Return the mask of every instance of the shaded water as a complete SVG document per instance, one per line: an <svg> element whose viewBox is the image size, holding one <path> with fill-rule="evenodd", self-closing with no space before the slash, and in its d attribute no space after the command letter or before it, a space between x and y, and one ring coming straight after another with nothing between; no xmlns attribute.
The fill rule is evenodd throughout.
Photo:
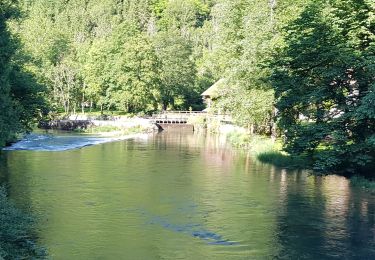
<svg viewBox="0 0 375 260"><path fill-rule="evenodd" d="M39 219L39 231L40 243L46 246L52 259L277 259L375 259L375 196L351 187L346 179L335 176L319 177L309 176L307 172L287 171L259 163L251 156L229 148L219 137L208 137L183 133L162 133L143 139L125 140L65 151L6 151L3 155L0 178L10 184L9 190L11 198L24 208L29 208ZM67 144L51 141L50 145L59 147ZM34 143L25 146L31 148L38 145Z"/></svg>

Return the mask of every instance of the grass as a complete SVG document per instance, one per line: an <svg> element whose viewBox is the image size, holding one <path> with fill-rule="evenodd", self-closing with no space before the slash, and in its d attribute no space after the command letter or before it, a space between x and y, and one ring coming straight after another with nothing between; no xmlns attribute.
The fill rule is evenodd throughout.
<svg viewBox="0 0 375 260"><path fill-rule="evenodd" d="M228 141L235 147L249 150L254 153L259 161L279 167L293 169L306 169L312 167L305 157L292 156L282 151L282 142L279 140L274 141L268 137L237 132L232 132L227 135Z"/></svg>
<svg viewBox="0 0 375 260"><path fill-rule="evenodd" d="M257 135L252 135L244 133L238 132L232 132L227 135L228 142L229 141L234 147L241 148L250 150L253 152L257 154L264 152L271 151L277 149L278 143L273 141L268 137L261 136Z"/></svg>
<svg viewBox="0 0 375 260"><path fill-rule="evenodd" d="M310 168L309 162L304 157L292 156L288 154L278 151L267 151L269 152L264 152L257 155L257 159L262 162L265 163L271 164L278 167L294 169L305 169Z"/></svg>
<svg viewBox="0 0 375 260"><path fill-rule="evenodd" d="M33 234L34 222L31 216L26 214L14 206L7 197L6 192L4 187L0 187L0 259L46 259L46 253L44 249L36 244L35 239L35 235Z"/></svg>

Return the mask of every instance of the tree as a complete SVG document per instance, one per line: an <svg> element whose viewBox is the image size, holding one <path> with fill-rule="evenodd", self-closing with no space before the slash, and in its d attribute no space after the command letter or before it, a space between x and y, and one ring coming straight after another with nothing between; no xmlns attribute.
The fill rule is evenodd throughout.
<svg viewBox="0 0 375 260"><path fill-rule="evenodd" d="M192 49L181 36L179 36L176 32L170 31L171 32L159 33L154 42L157 56L160 62L160 69L161 69L159 90L160 92L160 100L164 110L170 104L173 108L176 104L176 99L180 98L184 99L185 95L189 92L191 92L194 85L195 76L196 72L192 58Z"/></svg>
<svg viewBox="0 0 375 260"><path fill-rule="evenodd" d="M311 2L302 13L301 17L292 22L285 30L285 45L275 57L273 80L277 100L276 105L279 111L279 126L284 130L286 151L295 154L306 154L315 161L315 169L325 171L344 171L349 172L370 170L374 164L375 148L373 144L375 128L374 109L369 103L374 91L374 66L375 61L374 50L374 4L370 1L336 1L327 1Z"/></svg>
<svg viewBox="0 0 375 260"><path fill-rule="evenodd" d="M209 51L205 54L209 58L203 62L209 65L203 65L213 70L210 74L215 77L226 78L227 82L227 88L221 93L221 97L216 104L216 109L222 111L226 111L232 114L236 123L240 125L254 129L254 127L259 129L263 134L266 126L268 128L272 121L273 90L271 85L267 80L270 73L269 67L266 64L274 49L276 40L278 36L275 32L275 25L271 15L274 10L270 6L268 1L240 0L231 1L225 0L220 0L212 9L212 19L210 26L213 32Z"/></svg>
<svg viewBox="0 0 375 260"><path fill-rule="evenodd" d="M31 72L26 69L25 55L21 52L19 43L11 34L8 25L11 19L19 15L18 7L14 1L2 1L0 4L0 110L2 111L0 114L0 147L4 145L15 138L15 135L30 129L32 121L41 111L44 106L44 103L41 94L42 89L35 81Z"/></svg>

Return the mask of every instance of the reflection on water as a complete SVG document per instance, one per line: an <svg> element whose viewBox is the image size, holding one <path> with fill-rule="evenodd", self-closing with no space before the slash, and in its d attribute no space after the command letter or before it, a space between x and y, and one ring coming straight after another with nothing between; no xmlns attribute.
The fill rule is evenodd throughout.
<svg viewBox="0 0 375 260"><path fill-rule="evenodd" d="M306 172L287 171L259 163L250 155L229 148L222 137L173 133L161 133L143 140L128 140L87 147L83 149L54 152L26 151L7 151L3 156L0 179L10 182L10 195L19 205L32 210L40 219L39 235L41 244L46 245L53 259L267 259L271 258L298 259L375 259L375 196L350 187L346 179L336 176L319 177L310 175ZM51 136L57 141L59 136Z"/></svg>

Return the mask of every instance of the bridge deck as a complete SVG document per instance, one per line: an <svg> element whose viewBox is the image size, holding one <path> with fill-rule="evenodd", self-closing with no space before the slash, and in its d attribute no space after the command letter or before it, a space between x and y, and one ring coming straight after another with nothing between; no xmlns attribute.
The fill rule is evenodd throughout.
<svg viewBox="0 0 375 260"><path fill-rule="evenodd" d="M160 113L152 115L152 122L158 124L187 124L190 118L200 116L204 116L206 120L218 120L221 122L227 123L231 123L232 119L230 115L209 114L209 113L201 111L165 111Z"/></svg>

